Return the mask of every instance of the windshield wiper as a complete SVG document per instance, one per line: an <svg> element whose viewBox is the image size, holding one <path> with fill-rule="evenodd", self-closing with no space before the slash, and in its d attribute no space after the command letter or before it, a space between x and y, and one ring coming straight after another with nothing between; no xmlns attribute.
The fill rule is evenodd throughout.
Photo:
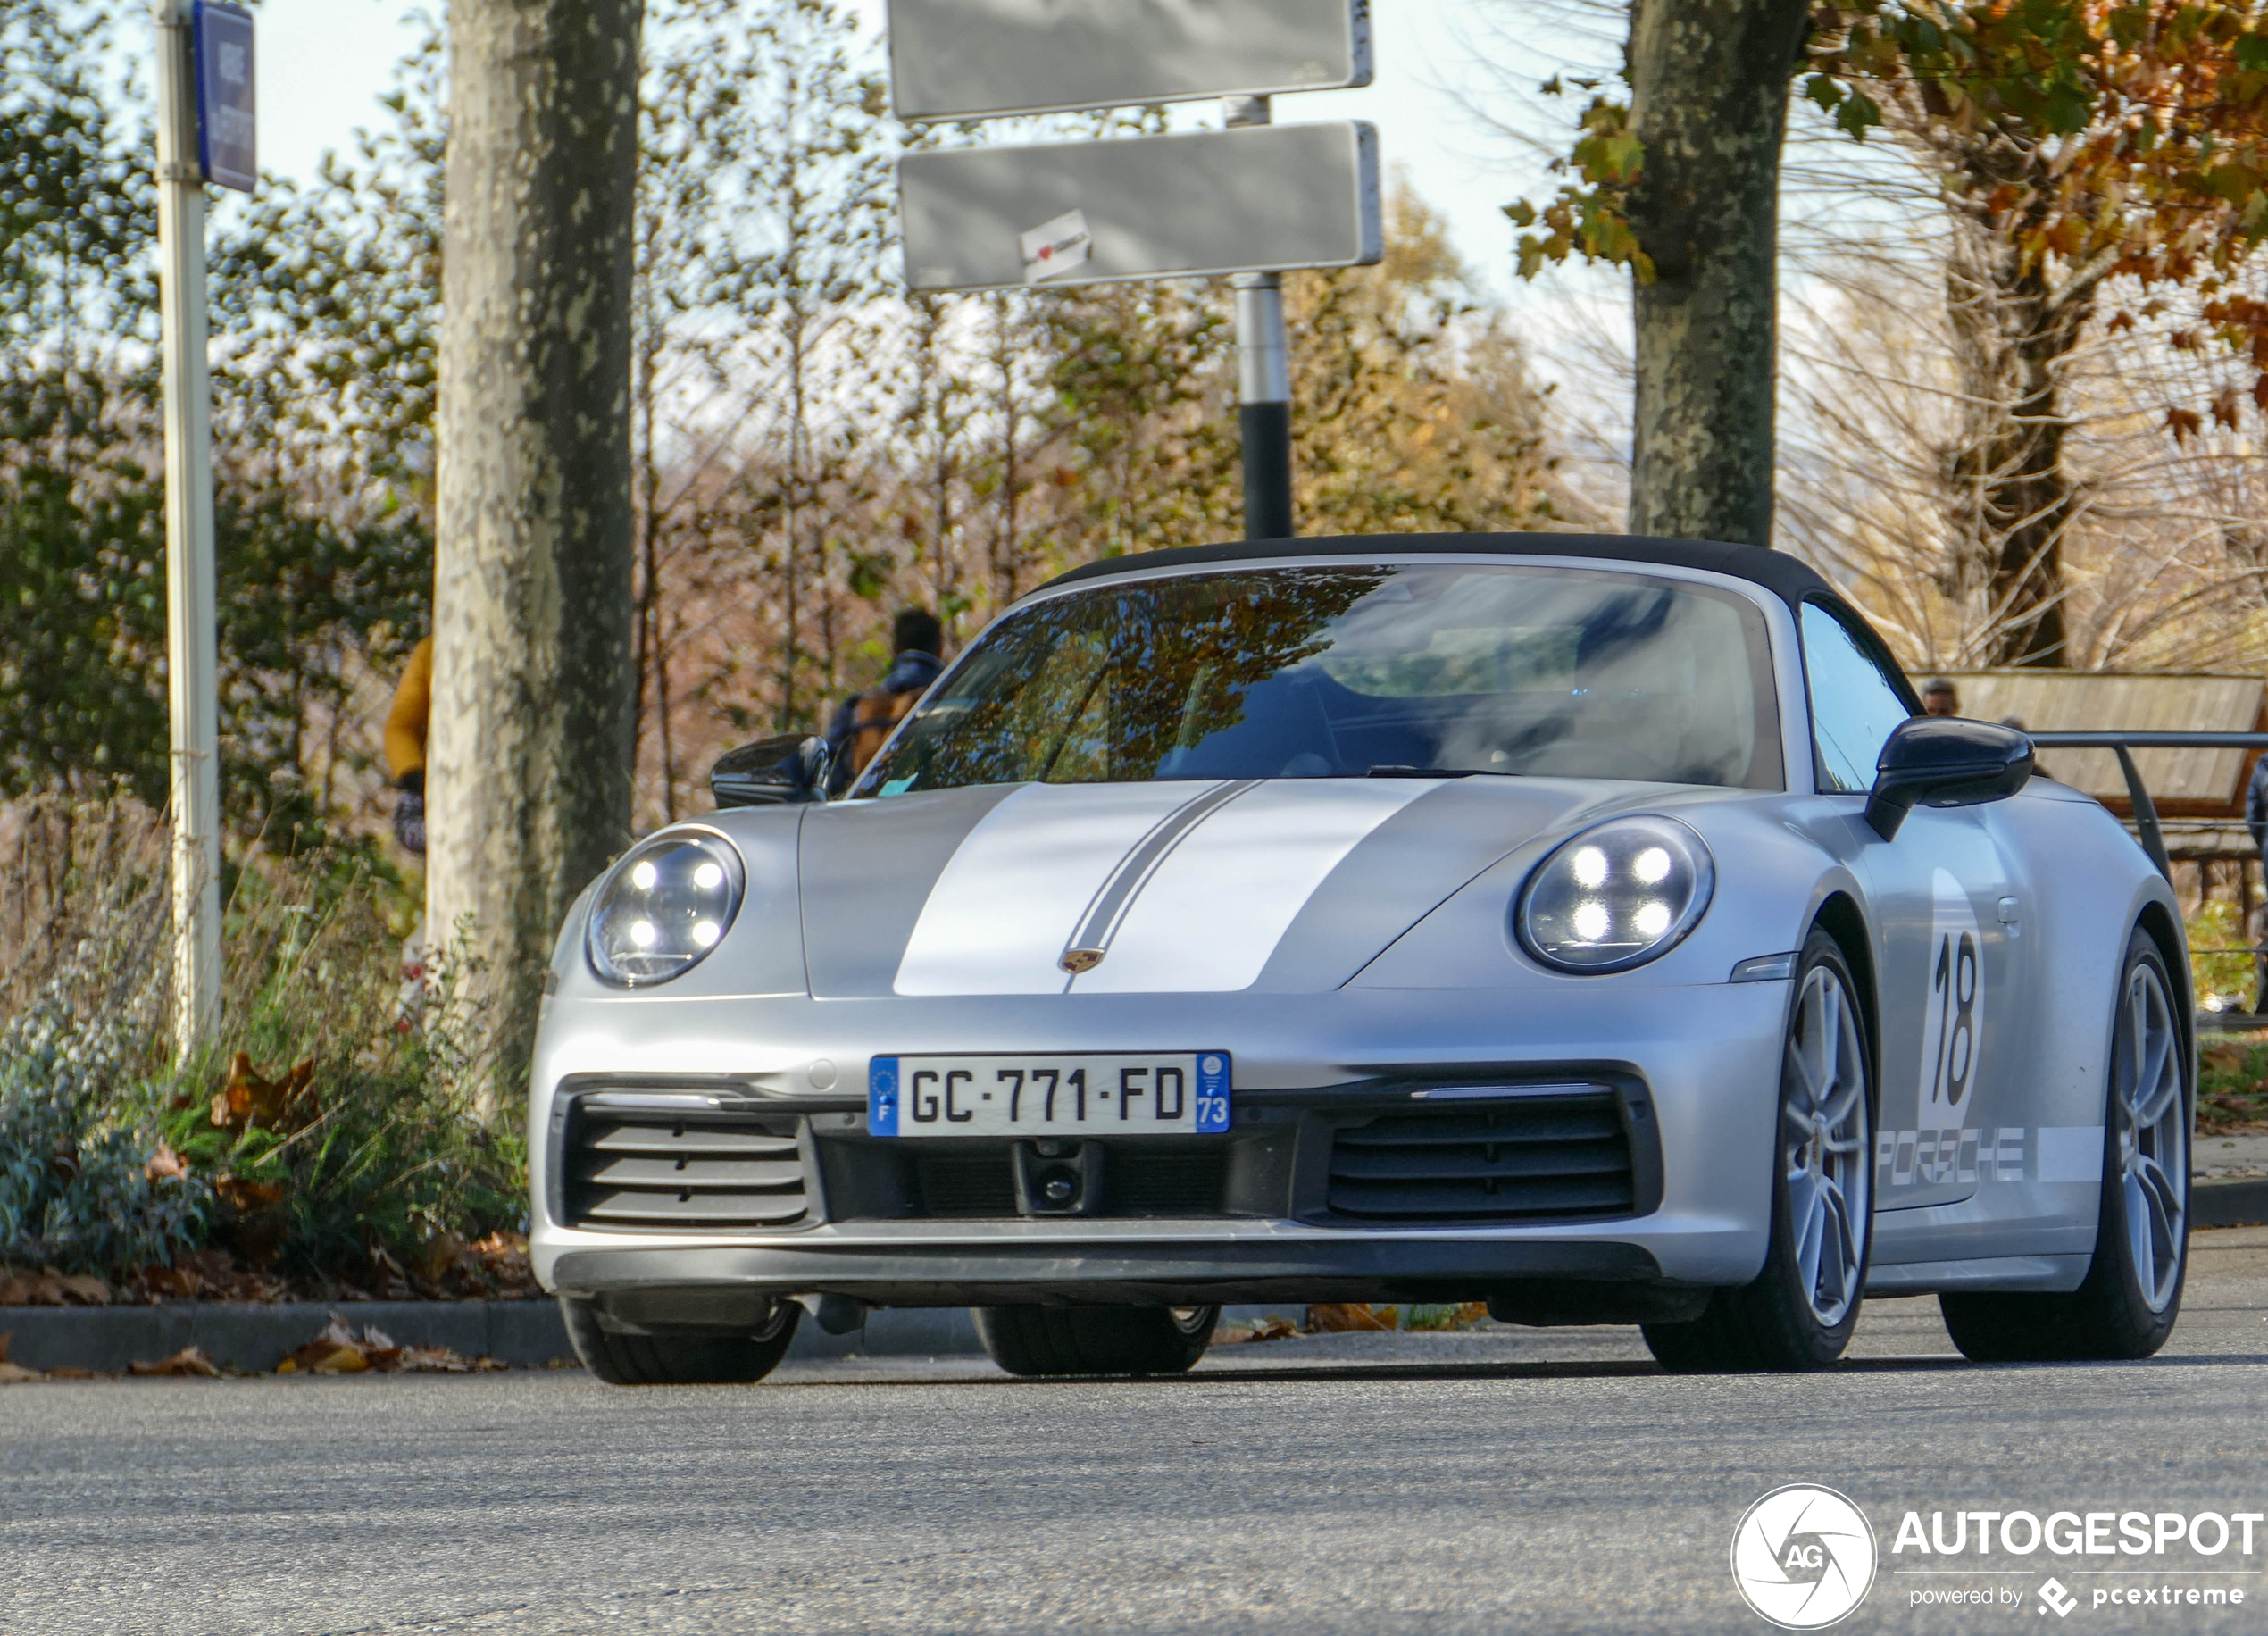
<svg viewBox="0 0 2268 1636"><path fill-rule="evenodd" d="M1373 764L1368 769L1367 777L1373 778L1458 778L1475 775L1479 769L1432 769L1395 764Z"/></svg>

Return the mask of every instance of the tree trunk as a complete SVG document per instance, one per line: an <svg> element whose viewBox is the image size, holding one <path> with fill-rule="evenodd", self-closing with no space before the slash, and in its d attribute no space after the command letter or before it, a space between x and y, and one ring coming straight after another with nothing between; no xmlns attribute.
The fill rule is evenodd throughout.
<svg viewBox="0 0 2268 1636"><path fill-rule="evenodd" d="M1790 79L1807 21L1808 0L1635 0L1630 37L1633 128L1644 146L1643 170L1630 202L1631 222L1655 275L1636 288L1636 380L1630 531L1769 546L1773 502L1777 196Z"/></svg>
<svg viewBox="0 0 2268 1636"><path fill-rule="evenodd" d="M1988 664L2055 667L2069 665L2062 544L2079 497L2061 455L2070 426L2059 394L2062 371L2093 313L2093 279L2083 276L2056 288L2038 267L2027 268L2013 235L1956 215L1954 248L1947 263L1947 310L1957 345L1964 402L1960 436L1946 460L1957 543L1944 586L1961 599L1983 592L1982 659Z"/></svg>
<svg viewBox="0 0 2268 1636"><path fill-rule="evenodd" d="M467 997L486 1003L493 1039L511 1058L530 1039L549 946L571 900L630 838L634 740L632 522L629 386L640 0L451 0L451 95L438 423L438 513L433 699L429 752L430 938L474 959Z"/></svg>

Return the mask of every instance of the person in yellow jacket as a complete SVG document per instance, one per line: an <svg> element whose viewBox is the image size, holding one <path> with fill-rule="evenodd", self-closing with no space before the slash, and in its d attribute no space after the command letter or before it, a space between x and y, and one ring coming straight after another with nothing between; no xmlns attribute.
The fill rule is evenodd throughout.
<svg viewBox="0 0 2268 1636"><path fill-rule="evenodd" d="M384 728L384 747L393 783L401 793L394 809L393 824L396 839L405 850L421 856L426 850L424 787L430 707L432 639L429 636L416 643L396 689Z"/></svg>

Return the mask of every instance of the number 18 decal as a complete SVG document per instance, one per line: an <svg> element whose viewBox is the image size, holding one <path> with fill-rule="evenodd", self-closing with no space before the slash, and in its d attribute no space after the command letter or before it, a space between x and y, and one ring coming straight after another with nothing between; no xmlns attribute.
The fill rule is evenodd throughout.
<svg viewBox="0 0 2268 1636"><path fill-rule="evenodd" d="M1982 939L1968 894L1947 871L1937 870L1933 877L1934 908L1923 1049L1921 1061L1921 1126L1929 1129L1961 1123L1969 1107L1984 1024L1985 999L1981 958Z"/></svg>

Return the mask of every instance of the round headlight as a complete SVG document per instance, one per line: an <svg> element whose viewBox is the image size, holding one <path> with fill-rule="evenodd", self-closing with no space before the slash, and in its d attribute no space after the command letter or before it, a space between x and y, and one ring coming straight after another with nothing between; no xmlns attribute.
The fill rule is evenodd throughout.
<svg viewBox="0 0 2268 1636"><path fill-rule="evenodd" d="M1622 971L1665 954L1681 939L1706 910L1714 886L1714 861L1698 834L1672 819L1648 815L1612 820L1582 832L1556 848L1530 875L1518 899L1514 920L1520 941L1531 956L1559 970L1591 973Z"/></svg>
<svg viewBox="0 0 2268 1636"><path fill-rule="evenodd" d="M636 847L618 863L595 897L588 921L588 947L591 964L601 977L626 987L668 981L696 964L722 939L740 906L746 876L738 852L721 837L696 831L665 833Z"/></svg>

